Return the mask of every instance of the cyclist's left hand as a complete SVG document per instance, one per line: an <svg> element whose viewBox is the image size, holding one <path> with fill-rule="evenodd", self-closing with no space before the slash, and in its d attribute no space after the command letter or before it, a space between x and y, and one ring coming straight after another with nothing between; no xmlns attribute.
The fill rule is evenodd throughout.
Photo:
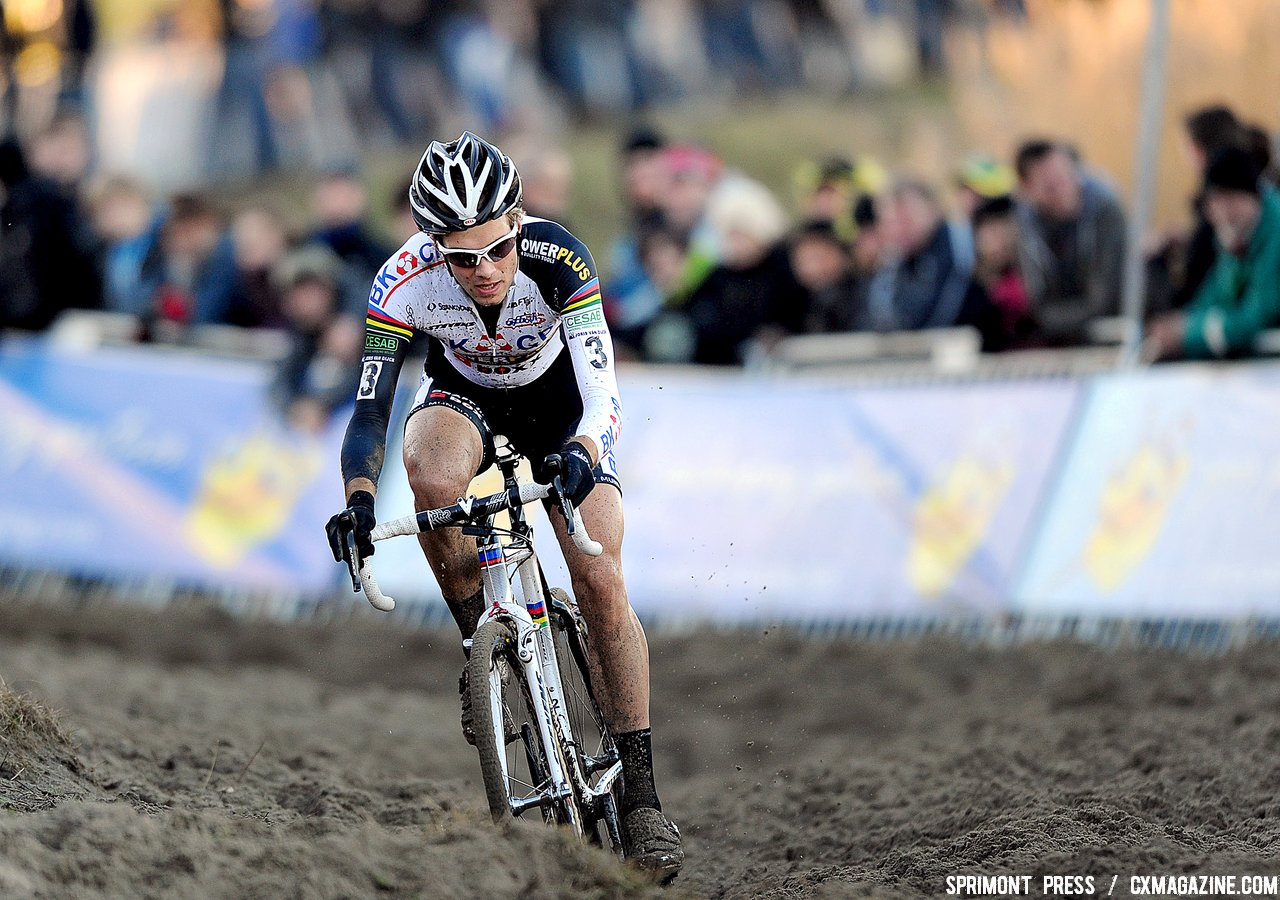
<svg viewBox="0 0 1280 900"><path fill-rule="evenodd" d="M561 482L564 495L576 507L581 505L595 485L594 469L588 450L579 441L570 441L559 454L552 454L544 460L544 470L552 470L555 466L554 458L558 456Z"/></svg>

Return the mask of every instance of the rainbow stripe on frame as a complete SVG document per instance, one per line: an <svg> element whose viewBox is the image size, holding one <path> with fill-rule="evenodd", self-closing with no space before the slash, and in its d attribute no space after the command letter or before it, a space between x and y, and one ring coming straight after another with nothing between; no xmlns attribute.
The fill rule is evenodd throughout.
<svg viewBox="0 0 1280 900"><path fill-rule="evenodd" d="M534 623L538 627L545 627L548 623L545 604L543 600L540 599L527 605L527 609Z"/></svg>
<svg viewBox="0 0 1280 900"><path fill-rule="evenodd" d="M479 553L479 562L482 568L497 565L501 565L506 561L501 546L493 546L482 549Z"/></svg>

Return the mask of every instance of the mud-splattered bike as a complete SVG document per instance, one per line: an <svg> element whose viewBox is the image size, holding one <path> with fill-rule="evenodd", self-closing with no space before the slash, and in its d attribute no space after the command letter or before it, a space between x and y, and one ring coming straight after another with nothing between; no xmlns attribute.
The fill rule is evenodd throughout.
<svg viewBox="0 0 1280 900"><path fill-rule="evenodd" d="M496 822L537 809L547 823L558 823L623 857L618 808L622 787L620 758L592 691L588 658L588 630L575 601L563 590L549 587L534 548L533 535L523 507L533 501L546 500L564 516L575 545L584 553L598 556L602 547L587 534L578 511L561 494L558 474L549 485L520 483L516 473L520 457L502 440L496 462L503 477L504 490L485 497L467 497L450 506L426 511L375 526L373 541L454 526L475 537L487 609L474 634L464 645L470 651L466 665L476 743L490 812ZM367 559L360 559L351 530L348 545L354 590L362 589L373 607L389 612L396 603L380 591ZM506 510L510 526L498 527L495 517Z"/></svg>

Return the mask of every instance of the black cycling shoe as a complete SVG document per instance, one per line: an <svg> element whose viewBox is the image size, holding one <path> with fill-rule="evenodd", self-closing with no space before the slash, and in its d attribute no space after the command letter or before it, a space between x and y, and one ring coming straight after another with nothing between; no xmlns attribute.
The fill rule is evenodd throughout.
<svg viewBox="0 0 1280 900"><path fill-rule="evenodd" d="M684 853L678 828L667 816L657 809L643 807L631 811L622 819L622 834L626 858L633 865L654 875L662 883L669 882L677 876L683 864Z"/></svg>

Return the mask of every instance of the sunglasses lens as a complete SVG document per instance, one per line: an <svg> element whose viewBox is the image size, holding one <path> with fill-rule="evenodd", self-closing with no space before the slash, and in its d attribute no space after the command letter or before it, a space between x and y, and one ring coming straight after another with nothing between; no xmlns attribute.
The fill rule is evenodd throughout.
<svg viewBox="0 0 1280 900"><path fill-rule="evenodd" d="M516 247L517 239L514 234L479 252L452 250L442 247L440 248L447 261L453 266L459 269L471 270L479 266L481 259L487 259L492 262L496 262L507 257Z"/></svg>
<svg viewBox="0 0 1280 900"><path fill-rule="evenodd" d="M478 255L474 253L448 253L446 258L450 264L460 269L473 269L478 267L480 259Z"/></svg>
<svg viewBox="0 0 1280 900"><path fill-rule="evenodd" d="M488 257L492 262L506 258L516 248L516 237L511 237L495 245L488 253Z"/></svg>

